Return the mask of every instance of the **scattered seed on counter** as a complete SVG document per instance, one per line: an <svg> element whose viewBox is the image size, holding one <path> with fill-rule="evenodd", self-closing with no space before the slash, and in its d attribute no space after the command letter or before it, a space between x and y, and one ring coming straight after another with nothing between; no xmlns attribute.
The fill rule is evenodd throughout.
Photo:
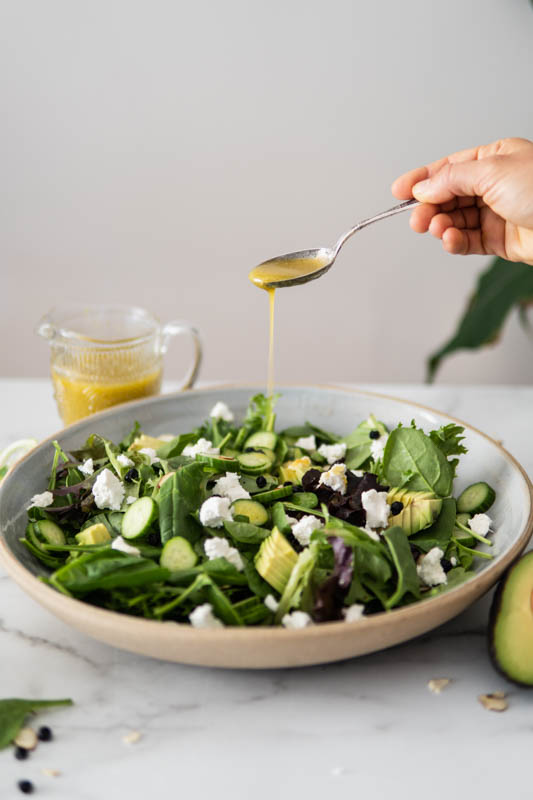
<svg viewBox="0 0 533 800"><path fill-rule="evenodd" d="M484 708L491 711L502 712L507 710L509 704L506 699L506 694L502 691L498 691L492 693L479 695L478 700Z"/></svg>
<svg viewBox="0 0 533 800"><path fill-rule="evenodd" d="M61 775L62 774L60 770L51 768L43 768L41 771L44 776L49 777L57 777Z"/></svg>
<svg viewBox="0 0 533 800"><path fill-rule="evenodd" d="M441 694L443 690L449 686L452 680L448 678L439 678L437 679L430 679L427 684L428 688L432 693L437 694Z"/></svg>
<svg viewBox="0 0 533 800"><path fill-rule="evenodd" d="M22 748L26 750L33 750L37 745L37 735L33 729L28 727L22 727L18 732L14 740L14 744L18 747Z"/></svg>
<svg viewBox="0 0 533 800"><path fill-rule="evenodd" d="M141 731L132 731L122 737L123 743L128 744L133 744L138 742L142 737Z"/></svg>

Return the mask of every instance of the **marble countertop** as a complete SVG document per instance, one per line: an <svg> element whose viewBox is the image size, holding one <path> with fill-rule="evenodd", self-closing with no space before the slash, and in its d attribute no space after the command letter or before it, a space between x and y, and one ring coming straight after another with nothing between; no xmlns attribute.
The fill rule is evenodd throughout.
<svg viewBox="0 0 533 800"><path fill-rule="evenodd" d="M241 799L324 798L338 792L344 797L387 798L431 797L531 798L530 756L533 742L533 693L513 686L495 673L487 657L486 623L490 597L485 597L458 618L427 635L387 651L338 664L293 670L237 671L197 668L155 661L113 649L77 633L39 607L0 570L0 696L74 698L76 707L40 715L39 722L54 727L55 742L40 745L28 761L16 762L10 749L0 753L0 798L19 797L16 780L30 778L39 796L69 800L141 799L150 796ZM533 388L383 386L361 386L417 401L466 420L499 440L533 475ZM0 447L22 436L42 438L60 427L47 380L1 379ZM477 700L479 694L499 690L508 692L509 709L500 714L484 710ZM453 683L438 696L427 690L429 678L450 677ZM135 744L122 741L132 730L142 735ZM44 776L42 769L60 769L60 777Z"/></svg>

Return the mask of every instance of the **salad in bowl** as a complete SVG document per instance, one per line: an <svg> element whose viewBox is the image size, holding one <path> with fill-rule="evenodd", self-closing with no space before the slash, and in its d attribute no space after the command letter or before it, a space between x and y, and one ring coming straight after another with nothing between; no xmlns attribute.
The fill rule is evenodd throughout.
<svg viewBox="0 0 533 800"><path fill-rule="evenodd" d="M492 520L487 514L496 494L482 476L454 498L453 483L459 459L465 454L462 426L451 423L427 432L413 424L389 428L371 414L349 432L332 432L307 421L276 431L275 397L253 396L243 419L237 421L226 403L218 400L206 420L195 429L175 435L153 437L137 425L117 444L95 432L77 449L67 450L54 442L47 489L28 499L27 522L23 544L48 572L40 578L61 593L102 608L151 620L185 623L197 628L280 626L295 629L332 621L352 622L438 595L463 583L474 574L475 559L491 559Z"/></svg>

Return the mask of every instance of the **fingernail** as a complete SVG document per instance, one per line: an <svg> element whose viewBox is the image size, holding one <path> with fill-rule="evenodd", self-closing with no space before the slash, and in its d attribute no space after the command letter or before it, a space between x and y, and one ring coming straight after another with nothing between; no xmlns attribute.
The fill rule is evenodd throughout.
<svg viewBox="0 0 533 800"><path fill-rule="evenodd" d="M430 190L430 180L426 179L415 184L412 189L412 192L415 198L420 200L424 199L424 195Z"/></svg>

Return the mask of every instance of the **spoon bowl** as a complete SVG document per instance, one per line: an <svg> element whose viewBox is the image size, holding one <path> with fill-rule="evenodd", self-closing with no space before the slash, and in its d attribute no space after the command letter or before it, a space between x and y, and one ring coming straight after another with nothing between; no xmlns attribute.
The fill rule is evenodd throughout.
<svg viewBox="0 0 533 800"><path fill-rule="evenodd" d="M262 289L271 290L303 284L320 277L326 273L334 263L341 248L350 237L360 230L368 225L412 208L420 203L412 198L370 218L361 221L341 236L333 248L318 248L298 251L273 258L261 263L250 272L249 277L254 284Z"/></svg>

